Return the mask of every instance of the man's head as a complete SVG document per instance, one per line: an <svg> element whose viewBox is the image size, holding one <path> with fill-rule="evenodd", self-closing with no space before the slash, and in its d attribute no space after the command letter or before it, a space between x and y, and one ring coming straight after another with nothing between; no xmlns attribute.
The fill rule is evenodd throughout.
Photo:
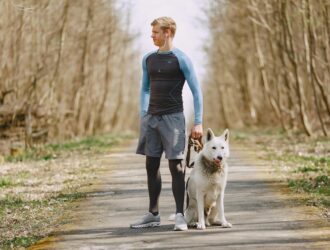
<svg viewBox="0 0 330 250"><path fill-rule="evenodd" d="M176 31L176 24L174 20L172 18L168 17L159 17L152 21L151 25L152 25L152 36L155 45L158 46L163 46L166 40L171 39L173 39L174 36Z"/></svg>

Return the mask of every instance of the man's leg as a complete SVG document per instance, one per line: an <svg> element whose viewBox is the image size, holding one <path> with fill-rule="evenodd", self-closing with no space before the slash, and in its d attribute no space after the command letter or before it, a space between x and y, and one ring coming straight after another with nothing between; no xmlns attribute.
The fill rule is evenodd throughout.
<svg viewBox="0 0 330 250"><path fill-rule="evenodd" d="M153 157L147 156L146 159L146 166L148 182L149 200L149 212L154 213L152 214L157 215L159 210L158 204L159 202L159 198L161 190L162 183L161 182L161 176L159 168L160 166L160 157Z"/></svg>
<svg viewBox="0 0 330 250"><path fill-rule="evenodd" d="M159 169L160 165L160 157L152 157L146 156L146 166L148 183L149 199L149 212L140 219L129 226L132 228L143 228L160 226L160 217L158 207L158 203L161 190L161 177Z"/></svg>
<svg viewBox="0 0 330 250"><path fill-rule="evenodd" d="M169 160L169 166L172 177L172 189L175 200L176 205L176 209L175 222L174 230L182 231L188 229L183 213L184 202L185 186L185 173L184 168L182 165L182 160Z"/></svg>
<svg viewBox="0 0 330 250"><path fill-rule="evenodd" d="M181 213L183 214L184 201L185 187L185 173L184 168L182 165L182 160L169 160L169 166L172 178L172 190L174 197L176 205L176 213Z"/></svg>

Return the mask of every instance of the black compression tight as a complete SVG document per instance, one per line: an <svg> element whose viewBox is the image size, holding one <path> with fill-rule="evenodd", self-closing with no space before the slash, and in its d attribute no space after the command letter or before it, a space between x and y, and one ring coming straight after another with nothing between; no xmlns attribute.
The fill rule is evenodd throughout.
<svg viewBox="0 0 330 250"><path fill-rule="evenodd" d="M159 168L160 166L160 157L152 157L146 156L146 167L148 180L149 202L149 212L156 213L158 212L159 195L160 195L162 183L161 180L161 176ZM185 172L181 160L169 160L169 168L171 173L172 179L172 190L174 197L176 205L176 213L183 213L184 200L185 186Z"/></svg>
<svg viewBox="0 0 330 250"><path fill-rule="evenodd" d="M160 158L158 157L151 157L147 156L146 159L146 166L148 183L149 199L149 212L153 213L157 213L158 211L158 207L159 197L161 190L162 183L161 180L161 175L159 170L160 162Z"/></svg>
<svg viewBox="0 0 330 250"><path fill-rule="evenodd" d="M169 160L169 166L172 177L172 191L175 199L176 207L176 213L181 213L183 214L184 201L185 187L185 173L184 168L182 165L182 161L180 160Z"/></svg>

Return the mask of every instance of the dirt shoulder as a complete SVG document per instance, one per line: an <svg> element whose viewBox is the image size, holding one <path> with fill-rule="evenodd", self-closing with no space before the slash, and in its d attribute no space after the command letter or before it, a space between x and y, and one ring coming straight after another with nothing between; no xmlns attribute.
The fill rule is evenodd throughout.
<svg viewBox="0 0 330 250"><path fill-rule="evenodd" d="M274 178L283 183L288 187L285 191L296 197L297 201L307 206L314 207L318 210L318 214L326 220L330 220L330 138L323 137L317 138L312 138L299 134L294 134L290 135L284 134L277 130L251 130L234 131L234 142L248 148L254 148L256 159L269 162L271 167L274 171Z"/></svg>
<svg viewBox="0 0 330 250"><path fill-rule="evenodd" d="M63 215L74 207L74 201L79 201L85 199L87 195L84 191L97 181L100 171L107 166L99 163L100 156L106 154L116 146L123 144L129 140L129 136L107 135L80 139L60 144L54 144L41 147L28 151L14 157L8 157L6 162L0 165L0 249L15 249L21 247L27 247L42 238L47 236L58 227L64 224L68 223L67 218Z"/></svg>

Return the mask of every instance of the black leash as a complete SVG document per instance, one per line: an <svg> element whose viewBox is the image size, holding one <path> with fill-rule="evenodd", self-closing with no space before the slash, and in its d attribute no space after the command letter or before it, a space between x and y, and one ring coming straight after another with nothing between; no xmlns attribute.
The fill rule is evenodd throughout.
<svg viewBox="0 0 330 250"><path fill-rule="evenodd" d="M191 135L190 134L188 141L188 148L186 158L186 167L192 168L194 166L194 162L193 161L190 165L190 155L191 147L193 147L195 152L197 152L197 153L201 151L203 147L202 138L201 136L199 139L193 139ZM189 196L187 191L188 187L188 184L190 179L188 177L186 184L186 208L188 208L189 204ZM186 168L185 168L184 173L186 170Z"/></svg>
<svg viewBox="0 0 330 250"><path fill-rule="evenodd" d="M192 138L192 137L190 134L188 141L188 149L186 157L186 167L191 168L193 167L194 163L193 161L190 165L190 155L191 147L193 147L195 152L199 153L202 149L203 148L202 137L200 137L197 139Z"/></svg>

